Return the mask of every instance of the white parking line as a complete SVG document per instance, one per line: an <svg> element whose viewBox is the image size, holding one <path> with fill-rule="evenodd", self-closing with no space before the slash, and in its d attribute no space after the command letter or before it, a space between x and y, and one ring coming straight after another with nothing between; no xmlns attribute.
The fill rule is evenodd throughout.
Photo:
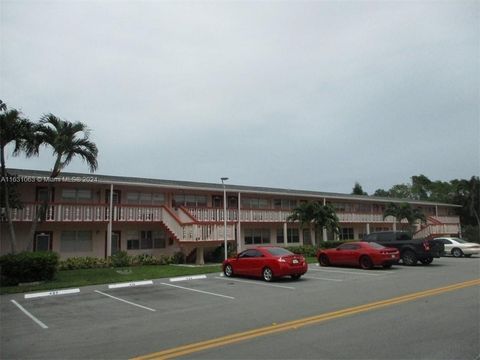
<svg viewBox="0 0 480 360"><path fill-rule="evenodd" d="M97 290L95 290L95 292L111 298L128 304L141 308L154 312L157 310L148 307L131 302L114 296L107 294Z"/></svg>
<svg viewBox="0 0 480 360"><path fill-rule="evenodd" d="M191 280L205 279L208 277L205 275L195 275L191 276L187 276L171 278L170 277L169 281L172 282L186 281Z"/></svg>
<svg viewBox="0 0 480 360"><path fill-rule="evenodd" d="M315 279L329 281L340 282L345 280L341 279L335 279L327 278L315 277L308 275L310 276L304 276L304 278L309 279Z"/></svg>
<svg viewBox="0 0 480 360"><path fill-rule="evenodd" d="M12 303L16 306L25 314L29 317L42 328L44 329L48 329L48 326L46 325L29 312L18 303L14 300L11 300Z"/></svg>
<svg viewBox="0 0 480 360"><path fill-rule="evenodd" d="M375 274L364 272L345 271L339 270L335 270L319 269L315 269L309 268L309 271L326 272L338 273L353 274L358 275L377 276L381 276L384 274Z"/></svg>
<svg viewBox="0 0 480 360"><path fill-rule="evenodd" d="M286 286L273 284L262 282L248 281L244 280L234 279L227 277L214 277L217 279L232 281L246 283L254 285L260 285L274 287L289 289L294 290L296 289L293 287Z"/></svg>
<svg viewBox="0 0 480 360"><path fill-rule="evenodd" d="M33 293L25 294L24 297L25 299L29 299L41 297L55 296L60 295L73 294L80 293L80 289L78 288L74 288L76 289L56 290L45 292Z"/></svg>
<svg viewBox="0 0 480 360"><path fill-rule="evenodd" d="M139 281L133 282L119 283L107 285L109 289L114 289L128 287L132 287L148 285L152 285L154 281L150 280L145 280L147 281Z"/></svg>
<svg viewBox="0 0 480 360"><path fill-rule="evenodd" d="M182 289L205 294L221 297L231 299L236 299L233 297L214 293L201 290L194 289L176 285L165 283L159 283L162 285L169 286Z"/></svg>

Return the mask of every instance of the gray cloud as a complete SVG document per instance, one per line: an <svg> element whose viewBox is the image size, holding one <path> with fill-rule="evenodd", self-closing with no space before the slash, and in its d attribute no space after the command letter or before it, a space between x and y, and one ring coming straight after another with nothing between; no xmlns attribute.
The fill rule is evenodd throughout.
<svg viewBox="0 0 480 360"><path fill-rule="evenodd" d="M368 191L406 181L412 175L423 173L433 179L449 180L479 174L479 3L475 2L121 2L111 1L65 2L4 1L2 5L1 46L1 97L10 106L20 108L33 120L49 111L67 119L83 121L91 127L100 151L100 173L218 182L219 176L229 176L232 183L349 192L357 180ZM48 169L53 165L48 150L37 159L8 158L9 166ZM73 162L68 170L87 171L81 162Z"/></svg>

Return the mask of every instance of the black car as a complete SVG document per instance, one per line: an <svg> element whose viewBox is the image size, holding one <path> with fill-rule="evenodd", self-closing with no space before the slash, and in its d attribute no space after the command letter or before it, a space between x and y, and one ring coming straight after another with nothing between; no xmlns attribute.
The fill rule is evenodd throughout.
<svg viewBox="0 0 480 360"><path fill-rule="evenodd" d="M444 246L442 242L436 240L416 239L412 239L410 233L402 231L386 231L382 232L376 232L366 235L363 240L367 242L375 242L387 247L392 247L397 248L400 252L400 258L405 265L416 265L418 261L426 265L432 263L433 259L441 257L444 253Z"/></svg>

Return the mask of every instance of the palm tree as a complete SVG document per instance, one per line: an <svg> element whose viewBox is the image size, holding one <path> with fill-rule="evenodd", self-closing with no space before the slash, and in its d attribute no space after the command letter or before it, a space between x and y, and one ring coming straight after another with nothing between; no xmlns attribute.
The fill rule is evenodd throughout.
<svg viewBox="0 0 480 360"><path fill-rule="evenodd" d="M18 110L14 109L7 110L6 104L0 100L0 130L0 153L1 173L3 189L3 194L6 219L8 223L9 229L11 252L16 253L16 236L14 226L11 217L10 199L11 195L11 188L9 185L9 178L7 177L5 155L5 149L8 144L14 143L13 153L14 157L23 151L28 157L34 155L38 154L38 148L34 140L33 131L33 124L27 119L23 118Z"/></svg>
<svg viewBox="0 0 480 360"><path fill-rule="evenodd" d="M37 134L45 145L52 147L54 155L56 159L50 178L56 178L65 167L71 162L74 157L79 156L86 162L92 173L98 168L97 158L98 150L95 144L89 140L90 131L86 125L80 122L71 122L60 119L52 114L49 114L42 117L40 124L37 130ZM79 134L84 135L79 138Z"/></svg>
<svg viewBox="0 0 480 360"><path fill-rule="evenodd" d="M412 229L414 223L419 219L422 223L426 222L426 218L424 214L421 210L417 208L413 208L409 203L404 202L397 205L396 203L389 203L386 207L383 215L383 219L389 216L393 216L395 218L395 222L400 222L405 219L408 223L408 226Z"/></svg>
<svg viewBox="0 0 480 360"><path fill-rule="evenodd" d="M76 157L82 158L87 164L91 172L94 172L98 166L97 158L98 154L97 146L89 139L90 131L84 123L78 122L72 122L61 119L51 114L47 114L42 117L36 131L36 135L41 143L52 148L55 159L54 166L50 175L50 180L58 177L62 170ZM37 210L32 226L29 237L32 241L39 221L43 221L45 217L53 189L53 181L48 181L48 187L47 196L43 203Z"/></svg>
<svg viewBox="0 0 480 360"><path fill-rule="evenodd" d="M298 221L300 225L300 229L302 229L308 224L309 226L313 225L316 230L324 228L333 233L338 233L339 225L339 221L334 209L330 204L322 205L317 202L306 202L301 204L292 210L292 214L287 219L287 221Z"/></svg>

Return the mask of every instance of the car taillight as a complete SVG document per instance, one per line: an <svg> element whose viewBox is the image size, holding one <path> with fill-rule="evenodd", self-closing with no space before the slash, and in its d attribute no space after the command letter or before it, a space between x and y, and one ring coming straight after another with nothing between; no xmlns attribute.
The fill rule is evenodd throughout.
<svg viewBox="0 0 480 360"><path fill-rule="evenodd" d="M430 245L428 241L426 239L423 243L423 246L426 251L429 251L430 249Z"/></svg>

